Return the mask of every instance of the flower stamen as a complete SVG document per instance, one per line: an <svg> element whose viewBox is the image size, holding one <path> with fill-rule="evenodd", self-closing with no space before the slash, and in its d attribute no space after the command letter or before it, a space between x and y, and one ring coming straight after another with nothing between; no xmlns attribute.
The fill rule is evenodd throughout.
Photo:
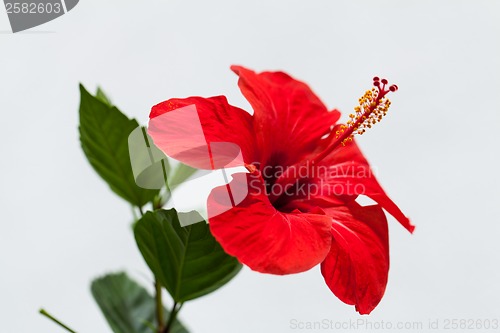
<svg viewBox="0 0 500 333"><path fill-rule="evenodd" d="M398 89L397 85L391 85L386 89L388 82L385 78L381 80L377 77L374 77L374 86L371 90L367 90L363 96L359 100L359 105L354 108L355 113L350 115L346 125L341 125L340 130L336 132L336 139L343 138L340 144L345 145L348 141L352 141L353 136L357 134L361 135L369 128L381 121L386 114L391 104L390 100L385 96L389 92L394 92ZM348 136L344 138L344 133L349 132Z"/></svg>
<svg viewBox="0 0 500 333"><path fill-rule="evenodd" d="M373 81L373 88L366 91L364 95L359 99L359 105L354 108L354 113L349 115L349 119L345 125L340 125L340 127L336 127L335 132L330 134L332 141L323 151L310 160L302 161L301 165L305 165L309 168L313 168L339 146L343 146L352 141L355 134L361 135L369 128L380 121L386 114L391 103L386 96L389 92L394 92L398 90L397 85L388 86L388 81L385 79L380 79L374 76ZM275 182L285 189L299 182L293 169L301 166L294 165L286 170ZM268 196L271 202L275 202L279 196L271 193ZM252 172L252 167L246 166L248 171Z"/></svg>
<svg viewBox="0 0 500 333"><path fill-rule="evenodd" d="M368 129L377 123L381 121L386 114L391 104L390 100L386 97L387 93L398 91L397 85L392 85L388 86L388 80L377 77L373 77L373 83L374 87L366 92L359 100L359 105L354 108L354 113L349 115L349 119L345 125L341 125L335 132L334 141L325 150L315 157L313 161L317 163L333 151L339 145L345 146L347 143L352 141L355 134L362 135Z"/></svg>

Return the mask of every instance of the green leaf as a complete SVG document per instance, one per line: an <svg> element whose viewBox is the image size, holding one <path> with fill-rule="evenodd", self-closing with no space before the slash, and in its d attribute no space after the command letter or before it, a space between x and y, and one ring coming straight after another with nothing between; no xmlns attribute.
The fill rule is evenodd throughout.
<svg viewBox="0 0 500 333"><path fill-rule="evenodd" d="M172 210L158 210L154 212L147 212L138 222L135 227L135 237L139 248L148 265L162 285L166 287L174 300L181 303L210 293L221 287L235 276L241 268L241 264L234 258L225 253L220 245L211 234L208 225L205 221L190 225L182 228L176 211ZM199 221L203 221L197 212L192 212L188 214L195 214Z"/></svg>
<svg viewBox="0 0 500 333"><path fill-rule="evenodd" d="M117 273L104 276L93 281L91 287L91 291L93 296L114 333L152 333L151 324L156 326L155 311L155 299L142 287L132 280L124 273ZM189 333L177 320L173 326L171 332L176 333ZM165 317L168 317L169 313L166 309L163 309Z"/></svg>
<svg viewBox="0 0 500 333"><path fill-rule="evenodd" d="M144 189L136 185L133 174L128 149L128 138L130 133L139 126L135 119L129 119L116 108L103 101L103 99L109 101L101 90L100 97L95 97L88 93L84 87L80 85L81 98L80 111L80 139L83 151L93 168L108 184L115 193L132 204L141 207L153 199L160 191Z"/></svg>
<svg viewBox="0 0 500 333"><path fill-rule="evenodd" d="M97 89L96 95L95 97L104 103L111 107L114 106L109 98L99 86Z"/></svg>

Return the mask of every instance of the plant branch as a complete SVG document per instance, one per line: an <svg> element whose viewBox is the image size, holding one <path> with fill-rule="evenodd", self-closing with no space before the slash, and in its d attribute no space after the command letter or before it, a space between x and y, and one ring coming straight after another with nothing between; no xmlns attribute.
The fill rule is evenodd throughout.
<svg viewBox="0 0 500 333"><path fill-rule="evenodd" d="M49 319L63 328L72 333L76 333L77 332L73 330L61 322L51 315L46 311L44 309L40 309L39 312L41 314Z"/></svg>
<svg viewBox="0 0 500 333"><path fill-rule="evenodd" d="M159 281L156 278L155 283L155 288L156 312L156 316L158 327L157 331L159 332L157 333L162 333L164 329L164 322L165 324L163 312L162 293L162 287Z"/></svg>
<svg viewBox="0 0 500 333"><path fill-rule="evenodd" d="M178 312L181 310L183 303L178 303L174 301L174 304L171 311L166 325L162 333L170 333L170 331L172 328L177 316Z"/></svg>

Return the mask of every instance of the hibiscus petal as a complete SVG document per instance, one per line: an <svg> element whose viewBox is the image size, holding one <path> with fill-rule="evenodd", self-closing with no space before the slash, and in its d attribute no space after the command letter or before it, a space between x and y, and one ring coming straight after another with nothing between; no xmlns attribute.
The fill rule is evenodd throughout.
<svg viewBox="0 0 500 333"><path fill-rule="evenodd" d="M324 210L333 220L332 228L333 242L330 252L321 265L321 271L326 283L332 292L344 303L356 306L356 310L361 314L369 314L379 303L385 291L388 277L389 263L389 254L387 222L383 211L379 205L362 207L353 202L349 209L342 207L328 209Z"/></svg>
<svg viewBox="0 0 500 333"><path fill-rule="evenodd" d="M248 195L242 202L234 207L227 207L227 187L223 186L213 189L208 199L209 224L212 233L228 254L237 257L239 261L256 271L274 274L288 274L306 271L323 261L330 248L331 242L331 218L325 215L309 213L304 214L297 211L289 213L281 213L273 207L266 196L264 183L259 173L249 174L234 174L230 186L232 191L241 192L248 189Z"/></svg>
<svg viewBox="0 0 500 333"><path fill-rule="evenodd" d="M242 166L246 162L251 163L254 159L252 116L243 110L228 104L227 100L223 95L209 98L193 97L182 99L171 99L154 106L151 111L148 132L157 146L169 156L193 167L203 169L218 169L224 167Z"/></svg>
<svg viewBox="0 0 500 333"><path fill-rule="evenodd" d="M322 137L330 131L330 127L339 119L340 113L336 110L329 112L325 106L306 84L296 80L282 72L264 72L259 74L239 66L230 67L239 77L238 84L243 94L253 107L254 111L254 127L258 144L260 149L261 165L281 165L288 166L297 162L305 155L314 150L317 143Z"/></svg>
<svg viewBox="0 0 500 333"><path fill-rule="evenodd" d="M324 188L329 185L329 193L338 196L355 197L359 195L366 195L378 203L389 213L401 223L408 231L413 232L415 228L399 208L388 196L378 182L367 161L354 141L339 147L321 161L321 165L327 167L328 171L320 174L321 177L313 180Z"/></svg>

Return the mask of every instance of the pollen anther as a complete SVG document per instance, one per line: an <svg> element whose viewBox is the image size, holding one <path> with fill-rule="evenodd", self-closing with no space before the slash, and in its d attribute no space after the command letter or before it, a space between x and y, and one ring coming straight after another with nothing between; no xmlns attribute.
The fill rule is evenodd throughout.
<svg viewBox="0 0 500 333"><path fill-rule="evenodd" d="M389 92L394 92L398 90L397 84L387 87L388 81L374 76L373 81L374 86L371 90L367 90L359 100L359 105L354 108L354 113L349 115L349 119L347 122L347 126L343 124L340 128L340 134L347 134L346 132L352 133L343 139L342 144L344 145L351 140L355 134L363 134L367 128L371 128L375 124L381 121L384 116L386 115L391 103L389 99L385 96Z"/></svg>

